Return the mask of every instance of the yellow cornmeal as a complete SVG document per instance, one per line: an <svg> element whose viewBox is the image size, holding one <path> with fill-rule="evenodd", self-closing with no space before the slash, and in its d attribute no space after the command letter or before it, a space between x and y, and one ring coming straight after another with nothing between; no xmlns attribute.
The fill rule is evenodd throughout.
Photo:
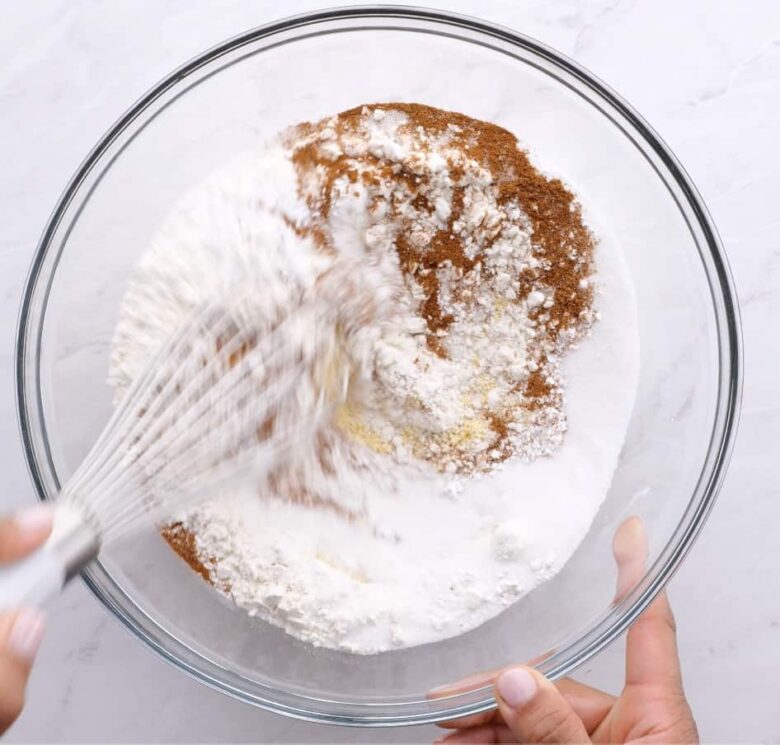
<svg viewBox="0 0 780 745"><path fill-rule="evenodd" d="M499 296L494 296L494 307L492 315L492 319L494 322L498 321L503 317L505 309L509 306L509 300L503 297Z"/></svg>
<svg viewBox="0 0 780 745"><path fill-rule="evenodd" d="M481 403L486 406L488 402L488 395L496 386L496 380L487 374L482 374L475 380L475 387L477 391L481 396Z"/></svg>
<svg viewBox="0 0 780 745"><path fill-rule="evenodd" d="M390 454L393 449L391 445L361 419L359 414L350 404L345 404L338 409L335 416L335 425L351 438L379 454Z"/></svg>
<svg viewBox="0 0 780 745"><path fill-rule="evenodd" d="M409 427L405 428L402 433L402 440L417 458L429 460L432 453L439 459L443 456L449 460L463 455L468 445L476 441L482 440L490 436L490 427L488 422L481 414L464 420L457 425L442 433L425 432Z"/></svg>
<svg viewBox="0 0 780 745"><path fill-rule="evenodd" d="M432 453L439 458L443 455L448 461L463 455L470 444L491 439L491 430L489 422L484 415L478 414L463 420L455 426L441 433L427 432L411 427L405 427L401 434L402 440L415 457L430 461ZM335 425L352 440L379 454L391 454L395 447L364 421L359 410L348 403L340 407L335 414ZM495 387L495 381L487 375L482 375L476 380L471 396L475 394L485 400L489 391Z"/></svg>
<svg viewBox="0 0 780 745"><path fill-rule="evenodd" d="M483 416L480 415L466 419L457 426L447 431L441 436L438 437L448 449L459 450L461 446L484 438L489 432L489 424Z"/></svg>
<svg viewBox="0 0 780 745"><path fill-rule="evenodd" d="M497 386L497 381L492 377L487 374L483 373L476 377L466 390L460 394L460 402L465 406L471 408L479 408L488 406L488 395Z"/></svg>

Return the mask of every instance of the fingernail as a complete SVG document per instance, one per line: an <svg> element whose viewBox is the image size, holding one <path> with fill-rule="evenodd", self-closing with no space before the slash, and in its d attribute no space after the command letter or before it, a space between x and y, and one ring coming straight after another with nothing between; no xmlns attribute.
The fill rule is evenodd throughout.
<svg viewBox="0 0 780 745"><path fill-rule="evenodd" d="M533 675L527 670L523 668L514 668L502 674L497 680L496 687L499 695L507 705L513 708L518 708L524 705L530 701L536 693L537 689L537 684Z"/></svg>
<svg viewBox="0 0 780 745"><path fill-rule="evenodd" d="M23 608L18 614L10 631L7 642L7 649L17 658L27 662L32 662L36 655L43 639L45 624L44 616L41 612L33 608Z"/></svg>
<svg viewBox="0 0 780 745"><path fill-rule="evenodd" d="M18 513L14 517L14 523L21 532L32 534L39 534L52 526L53 517L51 506L40 504L25 509Z"/></svg>

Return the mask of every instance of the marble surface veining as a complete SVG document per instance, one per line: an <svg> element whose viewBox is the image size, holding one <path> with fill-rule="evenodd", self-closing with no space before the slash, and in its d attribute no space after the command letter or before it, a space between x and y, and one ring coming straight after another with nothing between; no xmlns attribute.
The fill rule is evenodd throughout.
<svg viewBox="0 0 780 745"><path fill-rule="evenodd" d="M780 357L780 241L778 126L780 115L780 4L772 0L732 3L703 0L640 2L628 0L431 1L429 5L474 14L520 30L575 58L618 91L647 118L684 164L707 202L727 250L741 300L745 347L745 393L740 435L721 498L697 546L671 585L687 690L705 742L780 742L780 562L777 545L780 415L777 368ZM34 498L21 453L13 395L13 336L21 290L35 243L62 188L90 147L128 105L175 66L213 44L250 27L294 13L325 6L315 1L197 0L118 0L108 3L68 0L0 3L0 201L3 219L0 225L0 433L3 485L0 507L9 510ZM202 686L167 665L120 628L78 582L73 584L53 607L49 631L30 683L26 711L7 737L8 742L231 742L430 741L438 732L432 727L371 731L329 728L298 722L253 709ZM614 691L621 685L623 644L618 642L579 671L579 679Z"/></svg>

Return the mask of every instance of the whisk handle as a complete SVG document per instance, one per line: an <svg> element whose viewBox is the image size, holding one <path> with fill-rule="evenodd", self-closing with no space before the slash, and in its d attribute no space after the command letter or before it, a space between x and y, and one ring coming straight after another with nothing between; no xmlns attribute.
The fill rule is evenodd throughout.
<svg viewBox="0 0 780 745"><path fill-rule="evenodd" d="M44 545L32 554L13 564L0 568L0 612L23 606L39 606L57 594L67 582L96 557L100 546L98 535L85 518L83 512L71 505L59 503L55 508L54 525L52 534Z"/></svg>
<svg viewBox="0 0 780 745"><path fill-rule="evenodd" d="M60 591L64 585L66 577L66 570L60 556L48 546L44 546L33 554L9 566L0 568L0 612L23 606L40 606Z"/></svg>

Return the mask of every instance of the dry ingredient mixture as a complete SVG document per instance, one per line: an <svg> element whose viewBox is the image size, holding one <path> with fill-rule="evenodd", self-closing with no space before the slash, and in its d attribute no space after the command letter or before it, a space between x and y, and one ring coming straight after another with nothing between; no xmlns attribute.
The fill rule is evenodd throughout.
<svg viewBox="0 0 780 745"><path fill-rule="evenodd" d="M561 181L541 175L509 132L497 126L422 105L392 103L360 107L319 122L296 125L259 150L232 163L184 198L155 238L127 292L113 347L110 378L119 396L148 357L194 303L231 290L238 276L289 307L339 261L353 261L355 286L390 288L376 299L384 311L352 333L349 354L353 372L347 399L312 448L257 489L225 494L191 511L164 531L168 542L197 572L247 610L314 644L366 654L441 639L479 625L556 572L580 542L607 490L633 402L638 359L632 291L617 251L598 250L574 197ZM608 396L609 404L594 409L589 397ZM582 421L567 435L567 421L574 413Z"/></svg>
<svg viewBox="0 0 780 745"><path fill-rule="evenodd" d="M317 124L294 127L284 138L296 170L300 192L311 212L310 219L294 228L313 239L322 250L336 254L349 251L388 257L403 276L406 288L405 329L377 343L373 400L358 413L344 412L341 425L364 437L369 447L423 459L446 471L472 473L515 455L527 460L552 453L560 444L566 426L560 357L593 323L591 275L594 243L571 193L557 180L547 179L534 168L512 134L495 125L420 105L392 104L353 109Z"/></svg>

